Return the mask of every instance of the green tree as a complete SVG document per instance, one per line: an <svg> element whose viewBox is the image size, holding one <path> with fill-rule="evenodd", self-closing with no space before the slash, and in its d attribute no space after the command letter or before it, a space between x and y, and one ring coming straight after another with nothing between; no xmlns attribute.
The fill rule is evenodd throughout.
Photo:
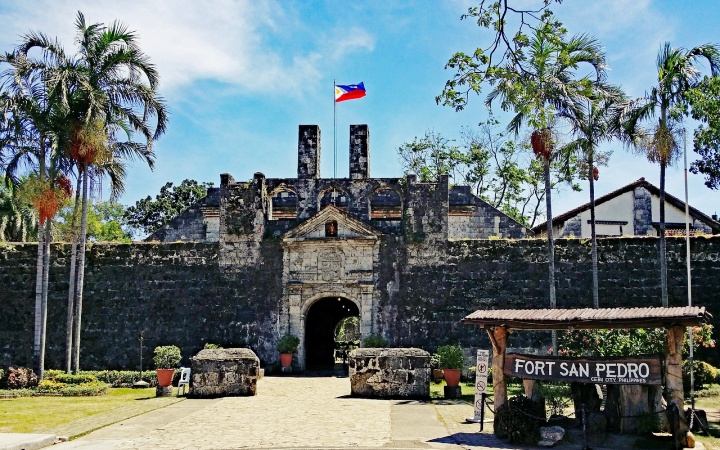
<svg viewBox="0 0 720 450"><path fill-rule="evenodd" d="M701 122L699 126L694 132L694 150L701 158L691 164L690 170L694 173L705 175L705 184L708 188L716 190L720 188L720 77L706 77L693 88L687 91L685 96L689 107L692 118Z"/></svg>
<svg viewBox="0 0 720 450"><path fill-rule="evenodd" d="M186 179L179 185L174 187L171 181L164 185L154 200L150 196L136 202L135 206L129 206L126 211L125 216L128 225L142 230L149 235L174 218L207 195L207 188L212 187L214 183L208 182L197 183L197 181Z"/></svg>
<svg viewBox="0 0 720 450"><path fill-rule="evenodd" d="M542 165L527 157L528 142L517 142L507 139L504 132L498 129L499 122L492 117L487 121L481 122L477 129L462 129L462 145L455 145L436 132L429 132L423 137L404 144L397 149L404 172L418 174L420 179L426 182L436 180L441 173L449 173L455 185L470 185L474 193L494 207L528 227L532 227L539 216L545 213L541 206L544 202L543 173ZM552 161L551 184L554 190L565 184L570 183L574 190L579 188L572 184L575 167Z"/></svg>
<svg viewBox="0 0 720 450"><path fill-rule="evenodd" d="M0 241L21 242L26 242L37 239L37 215L30 205L19 201L15 195L13 185L6 183L4 177L0 177Z"/></svg>
<svg viewBox="0 0 720 450"><path fill-rule="evenodd" d="M127 243L131 242L131 237L129 233L122 228L125 224L124 216L125 210L124 206L112 201L105 201L91 204L88 210L87 221L87 239L92 242L123 242ZM59 220L54 229L54 239L65 242L71 242L75 236L75 228L72 223L74 213L77 208L69 207L62 210L59 215Z"/></svg>
<svg viewBox="0 0 720 450"><path fill-rule="evenodd" d="M32 203L38 217L38 252L36 270L35 332L34 339L34 365L39 377L43 378L46 331L48 283L49 276L51 229L52 219L60 205L63 194L58 189L58 184L70 170L70 165L60 150L65 143L64 126L67 110L61 95L66 91L68 80L60 69L67 61L61 45L41 34L32 33L22 37L22 42L14 51L0 55L0 66L4 67L0 75L0 167L5 173L5 178L17 188L17 193L25 196L28 203ZM43 41L53 52L43 53L39 59L29 57L27 53L28 42ZM19 181L24 175L23 184L19 187Z"/></svg>
<svg viewBox="0 0 720 450"><path fill-rule="evenodd" d="M701 59L708 61L713 76L720 74L720 47L707 44L690 49L680 48L674 49L666 42L659 52L657 60L658 82L645 97L631 103L624 125L625 137L636 150L647 156L648 160L660 164L660 201L659 216L660 278L662 301L662 306L668 306L667 271L665 228L665 195L666 167L672 164L681 151L681 122L686 110L686 94L699 85L700 73L697 66Z"/></svg>
<svg viewBox="0 0 720 450"><path fill-rule="evenodd" d="M585 169L585 175L589 185L590 205L592 280L593 308L599 308L598 260L595 215L595 195L594 184L599 175L597 165L604 165L608 156L598 151L599 144L621 136L620 119L622 109L626 103L626 96L619 87L598 85L594 89L594 97L582 103L582 108L569 110L567 117L571 123L575 139L566 145L562 151L570 151L578 154Z"/></svg>

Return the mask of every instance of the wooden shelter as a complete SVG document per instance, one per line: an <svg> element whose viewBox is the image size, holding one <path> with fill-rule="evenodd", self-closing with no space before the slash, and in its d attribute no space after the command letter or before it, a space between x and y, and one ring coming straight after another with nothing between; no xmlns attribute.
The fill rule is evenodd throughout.
<svg viewBox="0 0 720 450"><path fill-rule="evenodd" d="M507 402L507 391L504 371L507 335L510 330L568 330L624 328L667 328L664 361L666 374L665 395L669 408L671 404L677 405L681 418L680 428L676 430L676 442L681 434L683 440L689 429L684 417L684 396L682 380L682 346L686 327L700 325L712 317L704 307L687 307L609 308L549 309L478 310L462 319L462 323L481 327L486 329L493 347L492 367L495 408ZM526 385L526 392L532 389L532 382Z"/></svg>

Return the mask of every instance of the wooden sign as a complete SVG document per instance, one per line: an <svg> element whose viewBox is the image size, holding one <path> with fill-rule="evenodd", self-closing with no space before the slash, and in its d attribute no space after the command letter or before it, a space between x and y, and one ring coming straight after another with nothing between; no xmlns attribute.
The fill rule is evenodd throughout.
<svg viewBox="0 0 720 450"><path fill-rule="evenodd" d="M504 361L503 374L528 379L564 381L574 381L586 383L609 384L633 384L658 385L662 384L662 376L660 359L655 357L630 357L591 359L582 358L546 357L531 355L507 354Z"/></svg>

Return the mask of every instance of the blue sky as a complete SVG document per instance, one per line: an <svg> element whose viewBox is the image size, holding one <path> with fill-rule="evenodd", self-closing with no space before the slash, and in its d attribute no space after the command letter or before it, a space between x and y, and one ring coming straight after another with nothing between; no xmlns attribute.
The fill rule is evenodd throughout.
<svg viewBox="0 0 720 450"><path fill-rule="evenodd" d="M250 179L256 171L271 177L295 177L298 124L318 124L322 133L322 176L333 176L333 79L340 84L366 83L367 97L337 104L338 177L348 177L348 125L365 122L370 128L371 177L396 177L402 175L396 148L431 129L450 138L457 138L462 127L473 126L487 117L483 96L471 98L469 107L462 112L436 105L434 100L453 73L443 67L454 51L472 52L478 46L487 46L489 35L470 20L460 21L460 17L474 1L391 1L343 2L321 1L244 1L148 0L138 1L0 0L0 51L9 51L28 30L37 30L59 38L69 53L73 47L75 13L81 9L89 23L120 20L139 34L141 46L157 66L162 78L160 92L167 102L171 116L167 133L155 144L157 159L154 172L138 164L131 167L120 202L128 205L148 195L154 196L167 181L179 183L186 178L219 183L219 173L230 173L237 180ZM601 0L594 2L567 0L553 9L571 33L588 33L598 38L606 48L610 67L609 81L623 86L630 96L639 97L656 82L655 58L662 42L684 47L720 42L720 9L716 0L675 1L671 0ZM613 143L605 149L613 151L608 167L602 167L595 192L600 196L642 177L659 185L659 168ZM718 212L720 194L705 187L701 176L689 175L690 203L709 215ZM557 215L588 201L586 189L578 194L566 189L553 197L553 210ZM681 165L668 169L667 191L683 199L683 171Z"/></svg>

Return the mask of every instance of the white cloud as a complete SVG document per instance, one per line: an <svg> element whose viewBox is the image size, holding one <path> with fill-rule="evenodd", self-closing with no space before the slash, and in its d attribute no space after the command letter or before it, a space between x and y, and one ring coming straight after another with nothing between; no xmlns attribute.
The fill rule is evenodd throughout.
<svg viewBox="0 0 720 450"><path fill-rule="evenodd" d="M314 84L322 78L322 64L329 64L336 59L346 57L349 52L373 49L373 39L364 29L356 28L337 33L334 52L323 52L328 59L322 58L318 50L327 45L327 40L318 38L317 42L312 42L312 36L303 32L298 18L283 10L282 4L274 1L228 0L201 2L190 0L163 1L157 0L117 2L109 0L72 2L68 1L39 0L34 2L19 2L12 6L0 7L5 30L0 30L0 45L6 50L18 42L18 36L34 28L59 38L68 52L73 46L75 13L80 9L90 23L119 20L138 33L142 49L150 56L162 76L161 89L165 94L174 93L197 80L219 81L248 93L271 93L281 86L284 94L301 92L300 87ZM303 44L301 48L292 44L302 32Z"/></svg>

